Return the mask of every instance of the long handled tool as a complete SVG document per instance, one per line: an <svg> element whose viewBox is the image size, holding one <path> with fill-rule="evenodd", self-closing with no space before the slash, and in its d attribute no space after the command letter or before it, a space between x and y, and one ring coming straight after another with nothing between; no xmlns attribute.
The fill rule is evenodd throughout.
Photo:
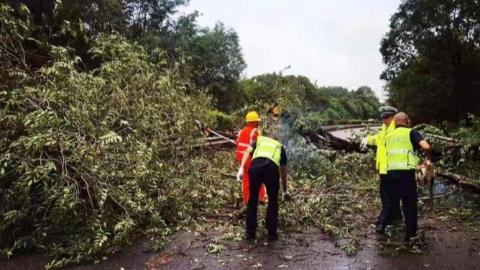
<svg viewBox="0 0 480 270"><path fill-rule="evenodd" d="M236 146L236 142L233 140L220 134L209 128L207 128L207 130L208 132L220 137L226 140L231 143L235 144Z"/></svg>

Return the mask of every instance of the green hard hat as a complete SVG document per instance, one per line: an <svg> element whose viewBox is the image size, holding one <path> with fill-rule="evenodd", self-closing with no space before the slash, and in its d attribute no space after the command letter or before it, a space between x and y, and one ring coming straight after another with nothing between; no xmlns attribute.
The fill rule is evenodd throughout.
<svg viewBox="0 0 480 270"><path fill-rule="evenodd" d="M386 105L387 106L381 106L379 109L380 114L381 118L385 118L393 115L397 113L399 111L394 107L390 106Z"/></svg>

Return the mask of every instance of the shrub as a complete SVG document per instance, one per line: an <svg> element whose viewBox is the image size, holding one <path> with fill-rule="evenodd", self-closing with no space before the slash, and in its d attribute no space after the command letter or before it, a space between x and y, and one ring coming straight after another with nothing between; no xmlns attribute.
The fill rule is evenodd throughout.
<svg viewBox="0 0 480 270"><path fill-rule="evenodd" d="M236 123L235 119L236 120L234 116L226 114L217 110L213 110L209 112L210 117L214 119L215 123L215 127L218 129L226 131L226 130L233 131L237 127Z"/></svg>

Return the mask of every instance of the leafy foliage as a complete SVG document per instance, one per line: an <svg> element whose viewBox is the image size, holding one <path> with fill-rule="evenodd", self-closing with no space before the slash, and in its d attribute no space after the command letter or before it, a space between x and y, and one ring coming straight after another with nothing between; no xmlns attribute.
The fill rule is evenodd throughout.
<svg viewBox="0 0 480 270"><path fill-rule="evenodd" d="M144 47L151 61L177 69L194 86L190 89L205 89L214 99L219 109L226 111L234 109L242 100L242 94L238 86L240 75L246 67L236 32L219 22L213 29L199 26L196 21L197 13L173 17L179 7L188 4L187 0L151 0L147 1L129 0L116 0L102 1L96 0L82 1L70 0L52 1L6 1L15 9L16 17L26 13L31 14L27 29L33 40L27 39L20 44L25 50L24 54L31 57L23 59L26 65L40 68L51 60L49 50L44 48L45 44L71 48L82 60L82 68L90 70L102 65L100 59L92 57L89 51L93 45L93 41L102 33L115 33L129 38Z"/></svg>
<svg viewBox="0 0 480 270"><path fill-rule="evenodd" d="M480 119L476 116L472 114L469 114L466 120L462 121L459 128L455 133L455 136L461 139L462 143L466 145L475 145L480 146Z"/></svg>
<svg viewBox="0 0 480 270"><path fill-rule="evenodd" d="M284 76L276 73L256 76L251 79L242 80L241 84L246 97L247 103L251 107L256 107L278 105L283 109L293 115L303 115L307 113L314 116L307 116L325 120L359 119L378 118L377 108L381 105L371 88L364 86L352 91L346 89L341 87L319 87L311 83L308 78L301 76Z"/></svg>
<svg viewBox="0 0 480 270"><path fill-rule="evenodd" d="M242 72L246 67L239 44L238 35L231 29L226 28L223 24L219 23L212 29L208 28L202 28L191 26L180 21L178 30L183 33L190 36L182 36L178 47L178 53L182 55L185 60L184 71L192 80L194 84L198 87L207 89L217 102L217 107L224 111L230 111L238 106L243 100L242 94L238 85L238 81ZM190 33L181 28L186 27L194 30Z"/></svg>
<svg viewBox="0 0 480 270"><path fill-rule="evenodd" d="M20 251L35 250L48 253L52 259L46 268L58 268L69 264L96 260L116 251L138 234L144 233L156 238L160 248L166 235L183 226L202 220L205 216L235 202L239 189L236 183L227 183L216 189L223 173L218 168L233 169L236 165L228 153L217 153L214 159L197 153L188 142L202 137L196 121L226 129L234 129L237 119L223 112L240 108L267 107L276 102L293 115L300 115L307 111L322 118L364 118L372 116L379 102L367 86L354 91L331 87L319 88L304 77L269 74L237 82L245 66L235 31L218 23L213 29L197 26L195 13L172 19L177 7L188 2L181 0L144 1L65 1L9 1L10 5L0 4L0 51L2 59L0 77L0 254L9 257ZM302 181L298 184L316 192L331 185L325 179L338 180L331 168L348 166L333 157L319 161L315 151L308 155L304 169L300 163L293 165ZM356 235L347 224L334 224L331 211L304 208L300 220L291 220L290 225L318 225L334 235L352 239L347 249L356 244ZM312 200L308 207L317 207L319 202ZM282 213L286 219L294 211Z"/></svg>
<svg viewBox="0 0 480 270"><path fill-rule="evenodd" d="M209 115L214 119L214 126L221 130L232 131L234 131L238 125L237 126L236 118L233 116L229 115L217 110L212 110L214 111L210 111Z"/></svg>
<svg viewBox="0 0 480 270"><path fill-rule="evenodd" d="M56 267L93 258L115 251L141 228L161 238L179 221L195 217L192 206L187 207L179 193L182 181L169 181L173 178L183 178L175 164L190 153L191 149L183 147L193 138L201 136L193 118L209 124L209 99L203 94L187 95L188 90L176 70L162 69L147 61L147 56L143 49L119 36L100 35L90 52L104 64L89 72L80 72L76 69L79 59L63 47L53 47L54 62L35 73L28 83L2 91L1 102L5 105L0 113L1 137L1 212L0 229L2 254L9 256L15 251L32 248L49 251L56 259L48 267Z"/></svg>
<svg viewBox="0 0 480 270"><path fill-rule="evenodd" d="M390 102L403 110L407 111L418 122L444 121L442 120L457 121L466 117L467 113L479 114L479 107L480 95L478 78L480 74L480 18L478 14L479 6L478 1L468 0L455 1L451 0L436 1L432 0L409 0L403 2L396 13L391 17L390 30L382 42L381 52L387 67L381 77L389 81L387 88Z"/></svg>
<svg viewBox="0 0 480 270"><path fill-rule="evenodd" d="M324 232L333 236L349 256L355 254L360 246L361 233L368 226L377 205L377 195L378 177L373 166L373 157L369 155L352 154L343 156L322 152L300 138L289 142L289 155L295 181L291 182L292 189L295 193L295 200L287 202L280 209L280 221L285 230L300 232L311 226L321 228Z"/></svg>
<svg viewBox="0 0 480 270"><path fill-rule="evenodd" d="M25 79L27 66L27 55L23 46L25 38L31 35L32 31L32 25L29 10L23 6L19 10L19 16L14 16L12 8L6 5L0 5L0 57L2 60L0 63L0 79L2 82L0 89L4 90L6 88L15 86L17 82Z"/></svg>

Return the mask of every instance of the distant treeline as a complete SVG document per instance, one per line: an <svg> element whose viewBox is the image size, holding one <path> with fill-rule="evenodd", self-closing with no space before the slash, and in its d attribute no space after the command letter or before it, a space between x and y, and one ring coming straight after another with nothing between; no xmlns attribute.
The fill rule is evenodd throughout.
<svg viewBox="0 0 480 270"><path fill-rule="evenodd" d="M343 87L320 87L311 83L309 79L303 76L285 76L273 73L254 77L250 79L242 80L240 83L245 99L246 105L264 104L277 105L285 111L291 114L303 115L308 114L314 114L319 118L326 120L355 119L361 119L378 118L378 109L380 102L371 88L367 86L363 86L351 91Z"/></svg>

